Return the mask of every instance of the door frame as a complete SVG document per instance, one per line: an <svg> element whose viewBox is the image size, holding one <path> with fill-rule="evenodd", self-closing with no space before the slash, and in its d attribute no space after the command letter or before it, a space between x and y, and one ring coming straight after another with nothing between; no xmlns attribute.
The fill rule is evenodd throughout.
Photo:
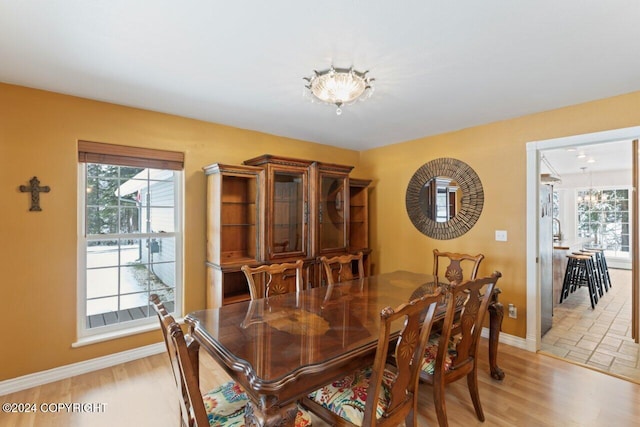
<svg viewBox="0 0 640 427"><path fill-rule="evenodd" d="M581 146L626 140L632 140L640 138L640 126L626 128L530 142L526 144L526 277L527 286L526 348L531 351L539 351L541 342L540 289L540 274L538 261L539 249L538 209L540 205L539 197L541 152L545 150L576 146ZM639 273L638 258L640 254L632 253L632 269L634 276ZM636 224L632 224L632 240L637 243L639 237L639 230ZM638 284L634 283L632 293L637 300L638 293ZM636 329L634 336L638 336L638 324L637 320L631 323ZM636 193L637 184L634 179L632 183L632 193ZM638 210L638 205L633 204L634 212Z"/></svg>

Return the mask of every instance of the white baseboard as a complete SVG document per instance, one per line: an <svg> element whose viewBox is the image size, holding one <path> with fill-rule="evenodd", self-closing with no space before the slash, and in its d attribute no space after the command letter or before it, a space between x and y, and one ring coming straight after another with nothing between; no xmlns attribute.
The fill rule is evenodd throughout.
<svg viewBox="0 0 640 427"><path fill-rule="evenodd" d="M165 343L161 342L114 354L59 367L44 371L34 373L0 382L0 396L48 383L109 367L133 360L161 353L166 351Z"/></svg>
<svg viewBox="0 0 640 427"><path fill-rule="evenodd" d="M526 350L530 350L527 344L527 340L522 338L500 332L499 338L499 342L515 347ZM481 336L485 338L489 338L489 328L483 328Z"/></svg>

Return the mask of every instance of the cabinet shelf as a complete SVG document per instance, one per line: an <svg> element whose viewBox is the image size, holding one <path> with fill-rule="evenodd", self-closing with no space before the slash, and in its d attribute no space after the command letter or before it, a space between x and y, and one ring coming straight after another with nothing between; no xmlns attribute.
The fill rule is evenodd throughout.
<svg viewBox="0 0 640 427"><path fill-rule="evenodd" d="M250 300L250 294L248 293L240 293L236 294L226 294L224 297L224 304L230 304L239 302L248 301Z"/></svg>

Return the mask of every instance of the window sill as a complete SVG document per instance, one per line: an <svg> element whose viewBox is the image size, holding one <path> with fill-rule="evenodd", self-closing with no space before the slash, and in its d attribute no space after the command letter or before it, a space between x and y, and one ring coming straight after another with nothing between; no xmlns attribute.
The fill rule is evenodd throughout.
<svg viewBox="0 0 640 427"><path fill-rule="evenodd" d="M78 338L76 342L72 343L72 348L77 348L112 340L118 339L159 329L159 325L157 321L151 323L124 329L91 335ZM175 319L178 323L182 324L184 319Z"/></svg>

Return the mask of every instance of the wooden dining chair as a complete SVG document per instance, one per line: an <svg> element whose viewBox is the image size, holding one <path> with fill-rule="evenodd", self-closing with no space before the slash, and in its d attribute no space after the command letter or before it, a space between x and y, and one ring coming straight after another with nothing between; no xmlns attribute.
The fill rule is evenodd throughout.
<svg viewBox="0 0 640 427"><path fill-rule="evenodd" d="M332 285L336 283L362 278L365 276L364 270L363 253L360 252L356 254L347 254L328 258L325 256L320 257L320 261L323 267L326 280L326 285Z"/></svg>
<svg viewBox="0 0 640 427"><path fill-rule="evenodd" d="M192 340L184 334L180 326L166 310L156 295L151 295L150 300L160 320L179 397L181 418L181 426L193 427L216 426L234 426L241 427L245 426L245 407L249 400L244 390L235 381L230 381L202 395L200 391L197 367L193 363L187 342ZM306 427L311 426L311 419L307 411L299 410L295 422L295 427Z"/></svg>
<svg viewBox="0 0 640 427"><path fill-rule="evenodd" d="M294 262L264 265L256 267L251 267L245 264L241 268L245 275L247 280L250 292L250 296L252 300L293 292L298 292L304 289L303 280L303 260L298 260Z"/></svg>
<svg viewBox="0 0 640 427"><path fill-rule="evenodd" d="M165 317L169 316L170 314L157 294L151 294L149 298L152 307L156 313L159 319L160 326L168 353L169 353L170 349L168 344L169 340L166 328L163 326ZM189 352L195 374L197 379L199 376L199 352L197 351L199 348L199 344L188 335L186 335L185 339L188 349L194 350ZM177 388L183 389L183 386L179 380L179 378L175 378Z"/></svg>
<svg viewBox="0 0 640 427"><path fill-rule="evenodd" d="M485 421L479 395L477 376L477 352L484 319L494 287L501 276L501 272L494 272L491 276L450 285L446 297L446 312L441 332L432 336L427 344L420 374L420 380L433 386L433 395L439 426L443 427L448 425L445 401L445 386L466 376L469 391L477 417L481 421ZM455 302L464 299L461 313Z"/></svg>
<svg viewBox="0 0 640 427"><path fill-rule="evenodd" d="M443 299L439 289L435 293L422 296L396 308L386 307L380 312L380 331L373 365L362 369L344 378L334 382L312 393L303 400L305 406L321 418L333 425L342 426L396 426L405 422L406 427L417 427L417 403L418 377L437 304ZM387 364L387 357L391 347L390 338L393 323L399 319L404 321L404 325L397 340L394 352L397 363L393 366Z"/></svg>
<svg viewBox="0 0 640 427"><path fill-rule="evenodd" d="M476 278L478 269L481 262L484 258L484 254L473 255L450 252L442 252L434 248L434 265L433 274L438 277L445 277L451 283L459 283L465 280L472 280ZM463 270L463 265L471 273L465 277Z"/></svg>

